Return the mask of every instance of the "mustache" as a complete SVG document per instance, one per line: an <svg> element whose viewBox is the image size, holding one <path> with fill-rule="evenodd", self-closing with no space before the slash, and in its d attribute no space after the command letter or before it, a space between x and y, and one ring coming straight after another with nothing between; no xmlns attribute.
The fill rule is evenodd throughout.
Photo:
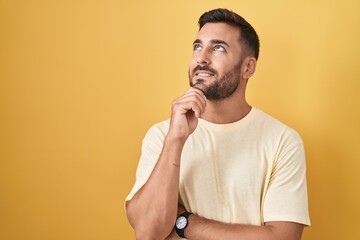
<svg viewBox="0 0 360 240"><path fill-rule="evenodd" d="M192 70L192 74L193 76L195 72L200 70L204 71L208 71L214 74L217 74L217 71L215 69L211 68L210 67L205 65L206 66L202 66L198 65Z"/></svg>

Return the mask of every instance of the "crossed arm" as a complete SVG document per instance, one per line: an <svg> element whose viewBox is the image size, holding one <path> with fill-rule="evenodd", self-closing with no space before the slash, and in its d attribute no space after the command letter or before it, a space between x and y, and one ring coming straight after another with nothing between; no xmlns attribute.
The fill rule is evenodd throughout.
<svg viewBox="0 0 360 240"><path fill-rule="evenodd" d="M178 206L178 194L181 152L188 137L196 128L198 119L204 111L206 106L206 101L205 97L201 91L192 88L181 97L177 99L173 102L173 106L169 132L165 138L162 151L152 173L145 184L134 196L127 204L127 215L130 223L134 229L137 240L147 240L180 239L174 231L174 226L176 218L179 214L185 211L181 206ZM254 226L238 224L228 224L206 219L196 215L190 215L190 224L185 232L189 240L208 240L217 239L230 240L234 239L239 240L300 240L302 235L303 225L289 222L268 222L263 226Z"/></svg>
<svg viewBox="0 0 360 240"><path fill-rule="evenodd" d="M193 214L189 218L190 225L184 230L188 240L300 240L303 232L304 225L297 223L280 221L268 222L263 226L259 226L236 224L227 224L216 221L206 219ZM177 240L182 239L173 231L165 240ZM183 207L179 205L178 213L181 213L185 211Z"/></svg>

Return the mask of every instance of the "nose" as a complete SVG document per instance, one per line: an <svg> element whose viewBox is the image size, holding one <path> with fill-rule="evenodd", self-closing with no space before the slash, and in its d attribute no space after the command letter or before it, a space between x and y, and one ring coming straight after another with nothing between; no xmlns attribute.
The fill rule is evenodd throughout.
<svg viewBox="0 0 360 240"><path fill-rule="evenodd" d="M201 66L208 65L210 64L210 57L208 55L207 51L204 51L204 50L200 52L199 53L197 57L197 64Z"/></svg>

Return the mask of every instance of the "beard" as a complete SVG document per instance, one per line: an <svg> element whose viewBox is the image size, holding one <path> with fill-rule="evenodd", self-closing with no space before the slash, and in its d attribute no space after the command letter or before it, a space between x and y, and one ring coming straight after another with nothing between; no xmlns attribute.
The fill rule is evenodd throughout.
<svg viewBox="0 0 360 240"><path fill-rule="evenodd" d="M189 69L189 80L190 86L198 89L202 91L208 100L218 101L229 97L235 92L240 82L241 65L242 61L235 66L235 67L227 72L222 76L218 79L217 77L210 85L205 85L206 80L202 79L203 78L196 79L196 82L192 82L192 77L197 70L204 70L209 71L215 74L218 73L213 69L207 66L196 66L193 70L191 75Z"/></svg>

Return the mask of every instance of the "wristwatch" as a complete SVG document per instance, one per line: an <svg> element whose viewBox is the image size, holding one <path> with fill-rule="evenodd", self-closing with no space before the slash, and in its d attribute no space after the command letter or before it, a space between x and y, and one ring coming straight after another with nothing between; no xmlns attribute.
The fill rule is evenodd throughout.
<svg viewBox="0 0 360 240"><path fill-rule="evenodd" d="M184 212L177 218L175 226L176 233L182 238L186 238L185 233L185 229L189 224L189 216L193 213L188 212Z"/></svg>

